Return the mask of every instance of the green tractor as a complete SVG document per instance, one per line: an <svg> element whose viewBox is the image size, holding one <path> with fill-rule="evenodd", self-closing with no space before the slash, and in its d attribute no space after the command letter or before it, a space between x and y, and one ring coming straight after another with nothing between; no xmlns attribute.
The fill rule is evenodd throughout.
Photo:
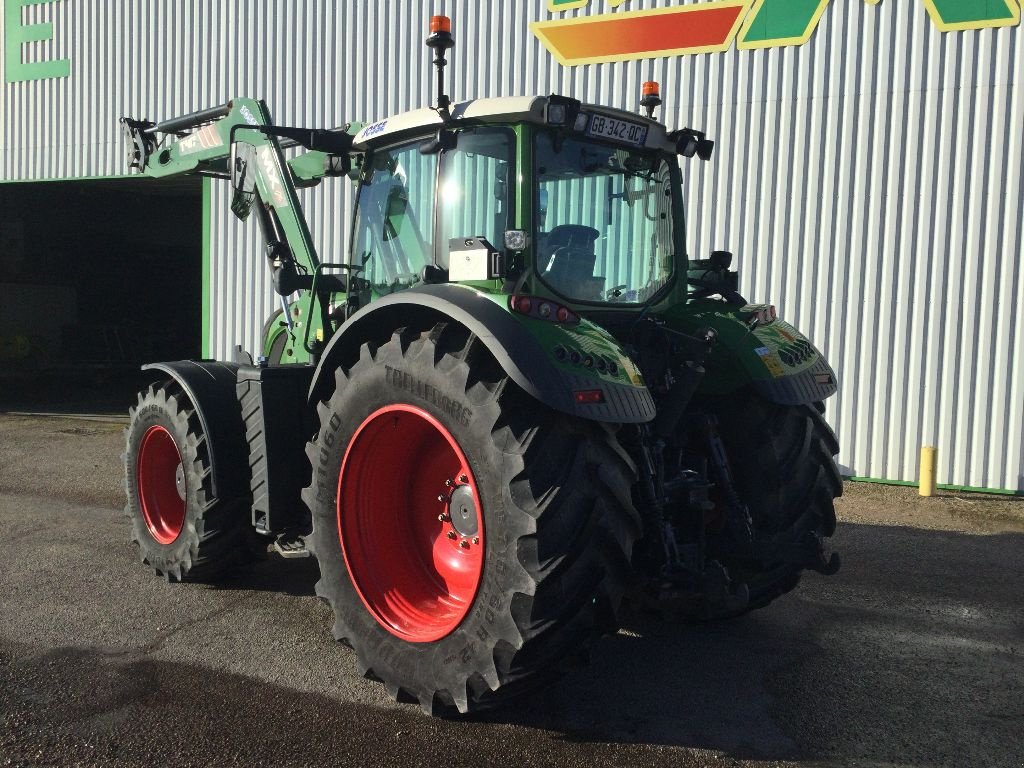
<svg viewBox="0 0 1024 768"><path fill-rule="evenodd" d="M614 632L623 597L644 608L697 619L739 615L792 590L804 569L833 574L839 558L827 550L841 488L835 436L823 418L822 401L836 392L835 374L811 342L767 306L742 299L726 251L695 261L686 254L680 157L710 159L714 144L696 129L669 130L652 117L660 101L655 83L646 83L639 115L559 96L483 99L452 105L441 89L445 52L452 42L445 17L435 17L429 39L439 77L436 106L334 131L275 126L264 102L246 99L160 123L123 119L131 166L152 177L199 173L231 183L233 212L243 219L256 212L281 309L268 320L258 357L148 364L156 380L131 407L125 459L126 509L144 563L170 580L211 580L261 551L317 558L321 575L315 591L334 608L334 636L355 650L361 672L427 711L473 711L497 705L550 681L602 634ZM316 255L296 190L335 177L354 181L356 205L347 261L326 263Z"/></svg>

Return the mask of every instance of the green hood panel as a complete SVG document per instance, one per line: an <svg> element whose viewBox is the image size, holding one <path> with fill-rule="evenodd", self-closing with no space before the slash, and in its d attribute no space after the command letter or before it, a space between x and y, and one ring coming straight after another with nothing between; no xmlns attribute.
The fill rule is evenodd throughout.
<svg viewBox="0 0 1024 768"><path fill-rule="evenodd" d="M674 307L662 316L671 328L692 334L701 328L711 327L718 333L718 340L705 364L706 372L700 391L706 394L725 394L750 384L775 402L798 403L819 401L834 394L837 388L835 373L813 343L789 323L779 320L759 324L751 321L758 313L769 309L768 305L754 304L738 307L718 301L702 300Z"/></svg>

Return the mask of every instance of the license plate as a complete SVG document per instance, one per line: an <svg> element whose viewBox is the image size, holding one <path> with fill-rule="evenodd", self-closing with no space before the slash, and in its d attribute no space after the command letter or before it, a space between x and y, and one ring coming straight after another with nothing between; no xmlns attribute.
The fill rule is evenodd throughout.
<svg viewBox="0 0 1024 768"><path fill-rule="evenodd" d="M609 139L641 147L645 142L648 130L648 126L594 113L590 119L586 132L589 136Z"/></svg>

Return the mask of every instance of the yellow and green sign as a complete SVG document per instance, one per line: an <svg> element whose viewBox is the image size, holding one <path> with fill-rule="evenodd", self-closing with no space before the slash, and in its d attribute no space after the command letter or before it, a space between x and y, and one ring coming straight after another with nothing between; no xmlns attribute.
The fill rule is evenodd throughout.
<svg viewBox="0 0 1024 768"><path fill-rule="evenodd" d="M735 43L741 49L803 45L812 35L831 0L713 0L703 3L645 10L597 14L535 22L531 24L533 32L562 64L569 65L724 51ZM895 0L899 2L917 2L925 8L934 26L944 32L1019 25L1022 0ZM548 0L548 10L557 13L587 6L592 0ZM614 10L627 0L609 0L609 6ZM881 0L864 0L874 6Z"/></svg>

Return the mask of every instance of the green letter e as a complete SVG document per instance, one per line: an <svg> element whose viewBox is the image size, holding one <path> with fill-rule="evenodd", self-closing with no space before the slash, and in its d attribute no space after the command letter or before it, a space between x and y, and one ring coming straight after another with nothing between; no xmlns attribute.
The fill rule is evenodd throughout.
<svg viewBox="0 0 1024 768"><path fill-rule="evenodd" d="M50 2L54 0L5 0L5 50L4 54L5 66L5 81L10 82L66 77L70 75L70 61L66 59L26 63L22 62L22 46L26 43L50 40L53 36L53 25L48 23L22 25L22 7Z"/></svg>

